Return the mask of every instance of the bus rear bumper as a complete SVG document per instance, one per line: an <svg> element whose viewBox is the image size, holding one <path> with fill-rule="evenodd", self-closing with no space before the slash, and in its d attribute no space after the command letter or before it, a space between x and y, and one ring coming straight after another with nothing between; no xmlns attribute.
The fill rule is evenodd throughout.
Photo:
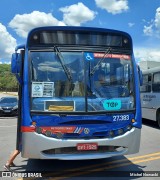
<svg viewBox="0 0 160 180"><path fill-rule="evenodd" d="M114 137L114 138L92 139L66 139L68 140L57 139L45 136L41 134L38 134L34 132L28 132L22 133L22 157L34 159L49 159L70 160L95 159L106 158L121 155L133 154L138 152L139 150L140 142L141 130L136 128L132 128L132 130L120 136ZM78 151L76 147L78 143L97 143L98 145L98 150L90 151Z"/></svg>

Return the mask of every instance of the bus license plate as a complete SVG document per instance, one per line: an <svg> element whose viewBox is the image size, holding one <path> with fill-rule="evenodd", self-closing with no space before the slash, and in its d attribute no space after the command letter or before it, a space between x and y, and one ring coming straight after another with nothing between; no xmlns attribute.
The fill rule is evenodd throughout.
<svg viewBox="0 0 160 180"><path fill-rule="evenodd" d="M77 150L80 151L94 150L97 150L98 148L98 144L96 143L78 143L77 146Z"/></svg>

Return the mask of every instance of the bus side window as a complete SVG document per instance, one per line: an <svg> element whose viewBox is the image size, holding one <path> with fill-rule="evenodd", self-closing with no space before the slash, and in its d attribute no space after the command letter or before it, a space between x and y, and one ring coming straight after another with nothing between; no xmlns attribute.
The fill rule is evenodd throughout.
<svg viewBox="0 0 160 180"><path fill-rule="evenodd" d="M160 72L157 73L156 72L153 76L153 80L152 87L153 92L160 92Z"/></svg>
<svg viewBox="0 0 160 180"><path fill-rule="evenodd" d="M152 81L152 77L150 73L148 76L148 82L150 83Z"/></svg>
<svg viewBox="0 0 160 180"><path fill-rule="evenodd" d="M151 92L151 82L152 78L151 74L145 74L147 75L143 75L143 84L144 85L140 86L140 91L143 92Z"/></svg>

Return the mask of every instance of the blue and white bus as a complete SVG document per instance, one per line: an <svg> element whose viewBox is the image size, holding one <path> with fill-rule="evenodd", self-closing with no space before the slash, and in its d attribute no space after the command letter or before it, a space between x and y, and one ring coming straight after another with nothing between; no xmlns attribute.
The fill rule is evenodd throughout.
<svg viewBox="0 0 160 180"><path fill-rule="evenodd" d="M123 155L135 153L139 152L141 129L141 114L139 84L139 80L136 63L134 58L132 40L129 34L119 31L100 28L78 27L63 27L41 27L33 29L28 35L27 41L25 45L16 46L15 52L12 56L12 71L16 76L19 83L19 101L20 99L17 133L17 148L21 150L22 157L38 159L56 159L69 160L105 158L119 155Z"/></svg>
<svg viewBox="0 0 160 180"><path fill-rule="evenodd" d="M148 69L143 71L143 87L142 85L140 89L141 93L141 98L142 114L142 118L151 120L157 122L158 127L160 127L160 67L156 67L154 68Z"/></svg>

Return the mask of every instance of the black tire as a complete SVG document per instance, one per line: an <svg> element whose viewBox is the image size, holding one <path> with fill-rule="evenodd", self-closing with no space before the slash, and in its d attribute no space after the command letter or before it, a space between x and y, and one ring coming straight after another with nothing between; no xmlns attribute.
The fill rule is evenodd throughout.
<svg viewBox="0 0 160 180"><path fill-rule="evenodd" d="M160 127L160 111L157 116L157 122L159 129Z"/></svg>

